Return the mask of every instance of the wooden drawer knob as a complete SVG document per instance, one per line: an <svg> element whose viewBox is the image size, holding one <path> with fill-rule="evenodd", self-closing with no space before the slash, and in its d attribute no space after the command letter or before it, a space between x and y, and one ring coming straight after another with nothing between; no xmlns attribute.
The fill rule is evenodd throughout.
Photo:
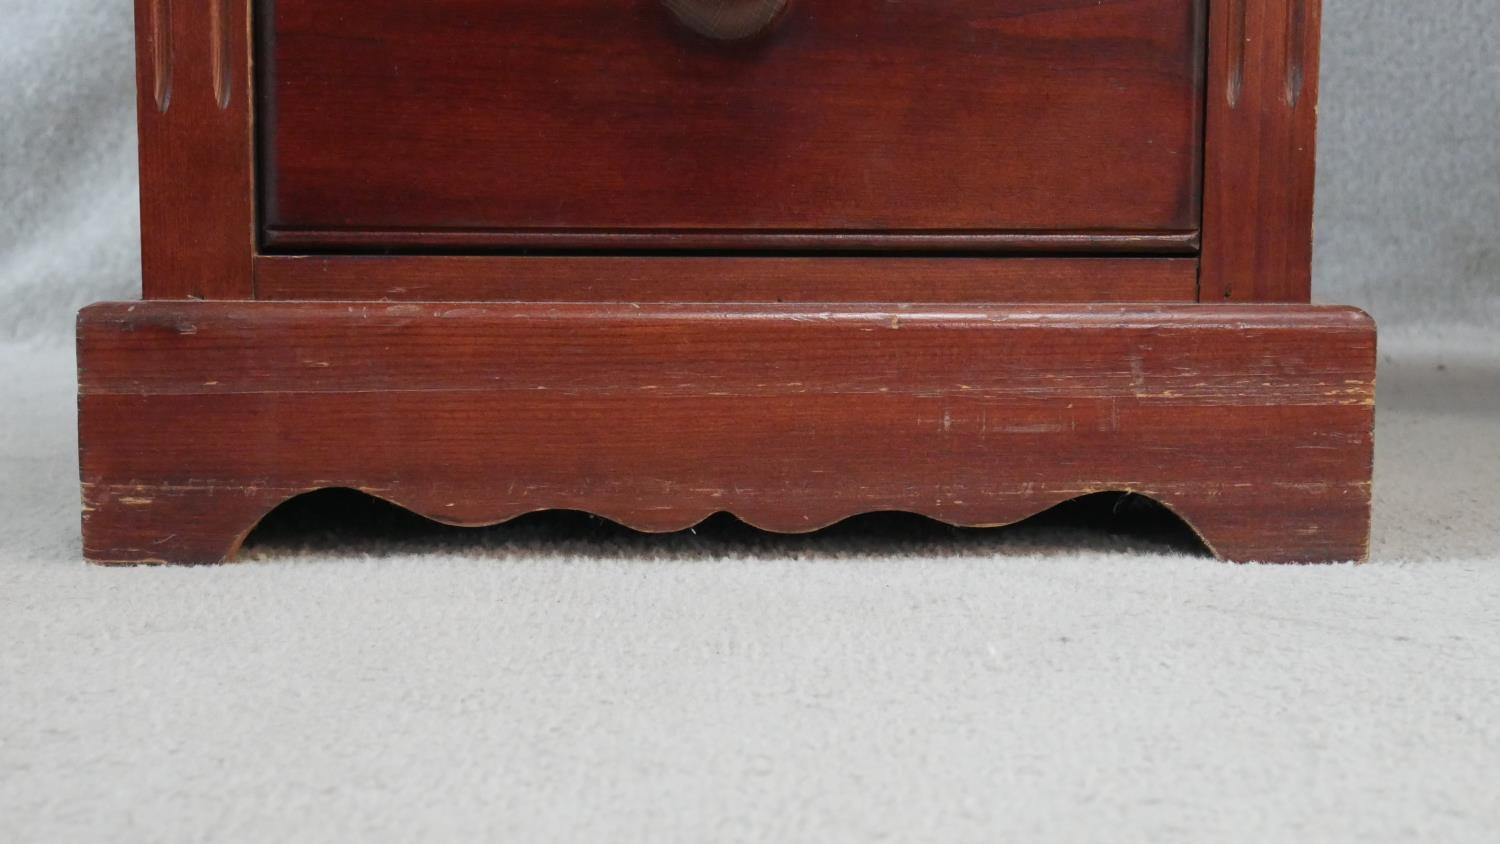
<svg viewBox="0 0 1500 844"><path fill-rule="evenodd" d="M699 34L712 39L725 41L747 39L767 31L788 5L789 0L661 0L682 24Z"/></svg>

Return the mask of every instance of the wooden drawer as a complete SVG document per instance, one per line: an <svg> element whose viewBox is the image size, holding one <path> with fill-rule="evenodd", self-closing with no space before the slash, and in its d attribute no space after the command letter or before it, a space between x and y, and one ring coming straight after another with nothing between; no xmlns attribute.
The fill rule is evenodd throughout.
<svg viewBox="0 0 1500 844"><path fill-rule="evenodd" d="M705 37L682 25L663 0L277 0L258 5L258 92L263 240L268 251L405 249L455 252L523 248L1023 250L1186 253L1193 251L1200 215L1204 3L1200 0L793 0L767 34L732 42Z"/></svg>

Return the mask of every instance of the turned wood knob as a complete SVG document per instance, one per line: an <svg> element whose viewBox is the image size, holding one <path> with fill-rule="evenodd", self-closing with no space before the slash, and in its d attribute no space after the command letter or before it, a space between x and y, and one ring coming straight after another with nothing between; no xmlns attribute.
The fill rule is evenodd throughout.
<svg viewBox="0 0 1500 844"><path fill-rule="evenodd" d="M664 4L684 26L707 38L726 41L747 39L767 31L788 5L789 0L661 0Z"/></svg>

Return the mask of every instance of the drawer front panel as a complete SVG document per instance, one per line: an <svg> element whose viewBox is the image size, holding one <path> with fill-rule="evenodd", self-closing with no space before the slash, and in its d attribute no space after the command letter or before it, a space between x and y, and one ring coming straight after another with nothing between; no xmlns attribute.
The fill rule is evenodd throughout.
<svg viewBox="0 0 1500 844"><path fill-rule="evenodd" d="M703 0L276 0L260 6L259 45L262 212L268 246L494 248L548 245L564 247L811 248L1062 244L1059 252L1121 247L1180 252L1197 228L1201 138L1202 0L791 0L758 36L723 41L712 26L754 30L761 22L703 17Z"/></svg>

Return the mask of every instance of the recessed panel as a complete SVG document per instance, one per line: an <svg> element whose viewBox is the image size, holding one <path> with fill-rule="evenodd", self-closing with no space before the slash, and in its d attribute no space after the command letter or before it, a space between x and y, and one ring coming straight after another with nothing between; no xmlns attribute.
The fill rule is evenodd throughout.
<svg viewBox="0 0 1500 844"><path fill-rule="evenodd" d="M1181 251L1197 228L1202 46L1200 0L927 0L790 0L716 24L695 18L691 0L278 0L263 7L260 40L263 219L272 245L452 250L522 246L846 248L1058 245L1055 251Z"/></svg>

